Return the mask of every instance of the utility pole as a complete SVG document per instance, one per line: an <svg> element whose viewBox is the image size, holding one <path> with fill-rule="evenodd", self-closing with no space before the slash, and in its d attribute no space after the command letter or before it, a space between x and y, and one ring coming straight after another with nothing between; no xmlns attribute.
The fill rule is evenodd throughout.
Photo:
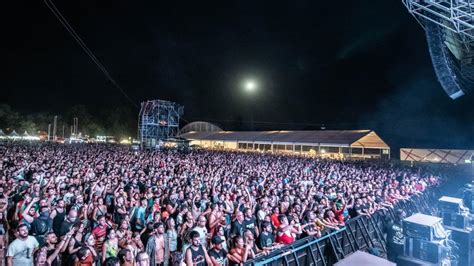
<svg viewBox="0 0 474 266"><path fill-rule="evenodd" d="M74 135L77 135L78 133L78 119L76 116L74 119Z"/></svg>
<svg viewBox="0 0 474 266"><path fill-rule="evenodd" d="M47 139L49 142L50 138L51 129L51 125L49 122L48 127L48 137Z"/></svg>
<svg viewBox="0 0 474 266"><path fill-rule="evenodd" d="M53 141L56 141L57 139L57 115L54 116L53 125Z"/></svg>
<svg viewBox="0 0 474 266"><path fill-rule="evenodd" d="M63 122L62 136L62 137L64 141L65 135L65 126Z"/></svg>

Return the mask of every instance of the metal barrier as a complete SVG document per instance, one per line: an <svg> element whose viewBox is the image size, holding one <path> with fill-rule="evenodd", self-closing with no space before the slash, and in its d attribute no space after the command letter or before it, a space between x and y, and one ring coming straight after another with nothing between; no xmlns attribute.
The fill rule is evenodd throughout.
<svg viewBox="0 0 474 266"><path fill-rule="evenodd" d="M386 253L385 227L389 220L395 218L395 209L403 209L409 215L419 212L427 214L431 214L436 213L437 200L435 191L432 189L427 191L422 195L412 197L410 200L398 202L394 209L382 210L378 211L371 216L359 216L349 220L344 228L334 231L327 231L321 238L307 237L294 242L265 256L261 256L247 262L244 264L249 266L278 265L306 265L323 266L332 265L350 254L358 250L366 250L373 247Z"/></svg>

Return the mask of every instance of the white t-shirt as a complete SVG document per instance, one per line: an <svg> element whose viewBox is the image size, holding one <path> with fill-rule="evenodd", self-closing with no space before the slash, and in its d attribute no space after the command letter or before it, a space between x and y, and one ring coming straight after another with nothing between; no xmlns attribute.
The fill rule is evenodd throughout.
<svg viewBox="0 0 474 266"><path fill-rule="evenodd" d="M266 212L263 210L259 210L257 213L257 217L259 221L263 221L266 215Z"/></svg>
<svg viewBox="0 0 474 266"><path fill-rule="evenodd" d="M13 265L33 266L33 251L38 248L39 244L35 237L29 235L26 240L22 240L18 239L14 240L8 247L6 257L12 257L13 261Z"/></svg>

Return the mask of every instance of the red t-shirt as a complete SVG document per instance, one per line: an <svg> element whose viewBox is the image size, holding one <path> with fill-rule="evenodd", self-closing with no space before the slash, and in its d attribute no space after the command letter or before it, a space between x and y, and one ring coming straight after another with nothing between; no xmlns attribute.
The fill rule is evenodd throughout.
<svg viewBox="0 0 474 266"><path fill-rule="evenodd" d="M345 208L345 204L344 207L339 210L334 210L334 214L339 223L344 223L344 217L343 213Z"/></svg>
<svg viewBox="0 0 474 266"><path fill-rule="evenodd" d="M271 216L271 220L274 227L277 228L280 226L280 222L278 218L278 214L272 214Z"/></svg>
<svg viewBox="0 0 474 266"><path fill-rule="evenodd" d="M276 240L277 243L288 244L294 243L295 239L292 235L290 236L289 236L285 233L280 234L277 235Z"/></svg>
<svg viewBox="0 0 474 266"><path fill-rule="evenodd" d="M102 246L105 240L107 231L107 227L105 225L103 228L99 226L97 226L97 227L93 229L92 233L94 236L96 240L96 246L97 250L102 250Z"/></svg>
<svg viewBox="0 0 474 266"><path fill-rule="evenodd" d="M422 191L423 189L423 188L422 184L418 183L416 184L415 185L415 189L419 191Z"/></svg>

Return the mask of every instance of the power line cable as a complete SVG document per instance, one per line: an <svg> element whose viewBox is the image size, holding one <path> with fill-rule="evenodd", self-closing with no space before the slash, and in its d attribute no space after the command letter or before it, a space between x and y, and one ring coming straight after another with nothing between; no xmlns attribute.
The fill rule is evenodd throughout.
<svg viewBox="0 0 474 266"><path fill-rule="evenodd" d="M132 105L138 108L138 106L131 98L122 88L118 83L110 74L104 66L94 54L87 46L82 39L76 32L57 8L51 0L43 0L46 5L55 16L86 53L96 65L103 73L106 77L122 94Z"/></svg>

